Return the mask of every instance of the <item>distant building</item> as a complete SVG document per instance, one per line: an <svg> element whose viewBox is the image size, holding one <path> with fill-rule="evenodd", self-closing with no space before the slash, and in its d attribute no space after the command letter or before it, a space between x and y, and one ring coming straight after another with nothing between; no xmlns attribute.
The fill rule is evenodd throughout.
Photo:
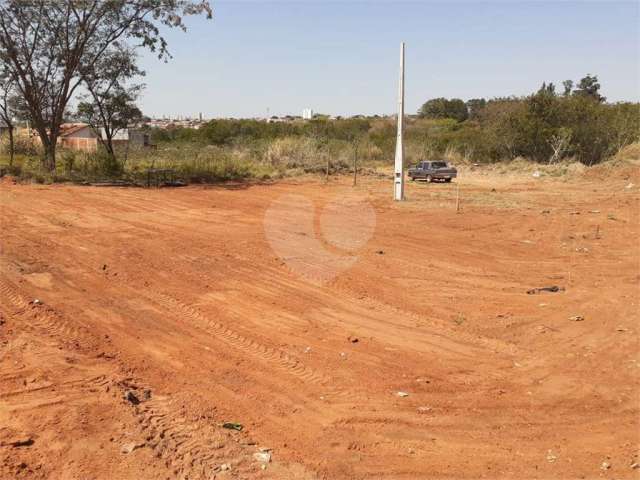
<svg viewBox="0 0 640 480"><path fill-rule="evenodd" d="M313 110L310 108L304 108L302 112L302 118L305 120L310 120L313 118L314 114Z"/></svg>
<svg viewBox="0 0 640 480"><path fill-rule="evenodd" d="M98 136L94 130L87 124L83 123L69 123L61 125L61 130L58 141L60 146L68 149L77 150L88 152L93 152L97 150L98 144ZM129 141L129 133L128 129L121 129L114 135L112 140L114 145L126 145ZM145 141L143 136L142 138L136 137L137 143L148 144L148 139ZM100 132L103 139L107 139L104 130L101 127Z"/></svg>
<svg viewBox="0 0 640 480"><path fill-rule="evenodd" d="M61 125L61 131L58 140L59 145L64 148L89 152L97 151L97 135L89 125L82 123L69 123Z"/></svg>

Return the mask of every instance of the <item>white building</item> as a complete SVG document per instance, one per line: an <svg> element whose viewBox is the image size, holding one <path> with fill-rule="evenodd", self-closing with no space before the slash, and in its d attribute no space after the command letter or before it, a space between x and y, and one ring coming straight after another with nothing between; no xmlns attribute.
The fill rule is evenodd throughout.
<svg viewBox="0 0 640 480"><path fill-rule="evenodd" d="M310 108L304 108L302 112L302 118L306 120L309 120L313 118L314 113L312 109Z"/></svg>

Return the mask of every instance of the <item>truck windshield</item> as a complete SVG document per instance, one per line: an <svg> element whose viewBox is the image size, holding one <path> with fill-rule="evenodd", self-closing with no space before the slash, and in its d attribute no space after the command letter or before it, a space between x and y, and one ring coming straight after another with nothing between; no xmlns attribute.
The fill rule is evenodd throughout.
<svg viewBox="0 0 640 480"><path fill-rule="evenodd" d="M432 168L436 169L437 168L446 168L447 166L446 162L432 162L431 164Z"/></svg>

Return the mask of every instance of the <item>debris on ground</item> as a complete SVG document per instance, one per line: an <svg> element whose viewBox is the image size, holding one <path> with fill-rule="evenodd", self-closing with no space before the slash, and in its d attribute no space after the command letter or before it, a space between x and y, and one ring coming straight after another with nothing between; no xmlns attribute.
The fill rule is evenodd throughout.
<svg viewBox="0 0 640 480"><path fill-rule="evenodd" d="M231 470L231 465L227 463L224 463L219 466L220 471L226 471Z"/></svg>
<svg viewBox="0 0 640 480"><path fill-rule="evenodd" d="M605 461L603 463L602 461L601 468L603 470L607 470L611 468L611 464Z"/></svg>
<svg viewBox="0 0 640 480"><path fill-rule="evenodd" d="M541 292L555 292L564 291L565 289L566 288L554 285L553 286L534 288L527 291L526 293L531 295L532 294L537 294Z"/></svg>
<svg viewBox="0 0 640 480"><path fill-rule="evenodd" d="M136 394L131 390L130 390L125 393L125 399L129 402L134 405L137 405L141 403L140 400Z"/></svg>
<svg viewBox="0 0 640 480"><path fill-rule="evenodd" d="M226 429L230 429L238 431L242 431L243 429L243 425L239 423L231 422L226 422L222 424L222 427Z"/></svg>
<svg viewBox="0 0 640 480"><path fill-rule="evenodd" d="M0 442L0 447L7 446L17 448L21 447L30 446L34 444L34 439L30 437L22 437L11 440Z"/></svg>
<svg viewBox="0 0 640 480"><path fill-rule="evenodd" d="M542 174L539 170L537 170L532 173L532 177L536 178L540 178Z"/></svg>
<svg viewBox="0 0 640 480"><path fill-rule="evenodd" d="M600 213L600 210L590 210L589 213L595 213L593 214L597 213Z"/></svg>
<svg viewBox="0 0 640 480"><path fill-rule="evenodd" d="M632 469L638 469L640 468L640 464L635 462L630 465L631 470Z"/></svg>
<svg viewBox="0 0 640 480"><path fill-rule="evenodd" d="M37 299L34 299L31 303L34 305L41 305L45 302L43 302L39 299L35 298Z"/></svg>
<svg viewBox="0 0 640 480"><path fill-rule="evenodd" d="M630 189L634 187L634 184L632 183L630 183L626 185L625 188L626 189Z"/></svg>
<svg viewBox="0 0 640 480"><path fill-rule="evenodd" d="M135 450L144 446L145 444L144 442L138 443L133 442L129 442L122 445L120 451L124 454L129 454Z"/></svg>
<svg viewBox="0 0 640 480"><path fill-rule="evenodd" d="M309 353L311 351L311 347L307 346L309 347L307 347L304 349L304 353Z"/></svg>
<svg viewBox="0 0 640 480"><path fill-rule="evenodd" d="M574 321L583 321L586 319L582 316L580 315L577 315L569 317L569 320Z"/></svg>
<svg viewBox="0 0 640 480"><path fill-rule="evenodd" d="M548 326L546 325L539 325L537 328L540 333L545 333L548 331L560 332L559 331L559 330Z"/></svg>
<svg viewBox="0 0 640 480"><path fill-rule="evenodd" d="M271 453L268 451L264 452L257 452L253 454L253 458L257 461L265 464L270 462L271 460Z"/></svg>
<svg viewBox="0 0 640 480"><path fill-rule="evenodd" d="M348 339L349 342L353 343L357 343L359 342L359 338L354 336L349 336Z"/></svg>
<svg viewBox="0 0 640 480"><path fill-rule="evenodd" d="M430 407L425 406L421 406L417 408L418 413L427 413L431 411L433 409Z"/></svg>
<svg viewBox="0 0 640 480"><path fill-rule="evenodd" d="M399 391L395 394L399 397L406 397L410 395L407 392Z"/></svg>
<svg viewBox="0 0 640 480"><path fill-rule="evenodd" d="M550 450L549 449L546 458L549 463L554 463L557 459L558 457Z"/></svg>
<svg viewBox="0 0 640 480"><path fill-rule="evenodd" d="M382 250L377 250L376 253L380 255L384 255L382 254L386 253Z"/></svg>

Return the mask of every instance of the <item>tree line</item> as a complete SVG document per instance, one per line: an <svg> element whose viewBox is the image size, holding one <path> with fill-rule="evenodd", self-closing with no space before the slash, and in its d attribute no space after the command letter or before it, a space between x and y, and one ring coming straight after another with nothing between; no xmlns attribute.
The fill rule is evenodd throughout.
<svg viewBox="0 0 640 480"><path fill-rule="evenodd" d="M144 74L136 65L136 50L146 49L156 53L159 59L170 59L167 42L160 32L161 27L185 29L184 18L190 15L213 16L207 0L108 0L59 1L39 0L3 0L0 4L0 120L7 124L11 133L15 117L28 120L40 139L44 152L42 166L55 171L57 143L65 117L75 116L87 122L98 134L98 139L110 155L114 155L112 139L118 131L142 115L134 103L144 85L132 81ZM76 112L68 112L68 106L77 93L80 101Z"/></svg>
<svg viewBox="0 0 640 480"><path fill-rule="evenodd" d="M432 157L454 151L474 162L491 162L509 160L520 157L539 162L556 162L570 157L589 166L606 159L628 144L639 140L640 132L640 107L638 103L625 102L610 104L601 94L597 76L587 75L575 84L569 80L563 82L563 92L557 92L554 83L543 83L538 90L525 97L478 98L469 100L437 98L425 102L416 115L406 119L406 144L413 156ZM379 161L393 158L396 135L394 118L365 117L331 120L320 118L305 122L300 121L275 123L253 120L211 120L197 130L189 128L172 128L165 130L152 130L154 142L178 142L220 146L253 146L259 151L267 143L279 138L296 137L312 137L317 145L340 142L355 145L369 145L375 148Z"/></svg>
<svg viewBox="0 0 640 480"><path fill-rule="evenodd" d="M470 153L473 158L492 161L522 157L541 162L554 162L564 158L571 157L589 165L600 162L640 138L640 104L630 102L608 103L600 91L601 86L597 76L588 74L575 83L571 80L564 80L562 92L557 92L555 84L544 82L536 92L524 97L507 97L490 99L478 98L465 102L459 99L436 98L425 102L419 110L418 117L428 119L448 119L455 122L448 135L436 135L434 140Z"/></svg>

